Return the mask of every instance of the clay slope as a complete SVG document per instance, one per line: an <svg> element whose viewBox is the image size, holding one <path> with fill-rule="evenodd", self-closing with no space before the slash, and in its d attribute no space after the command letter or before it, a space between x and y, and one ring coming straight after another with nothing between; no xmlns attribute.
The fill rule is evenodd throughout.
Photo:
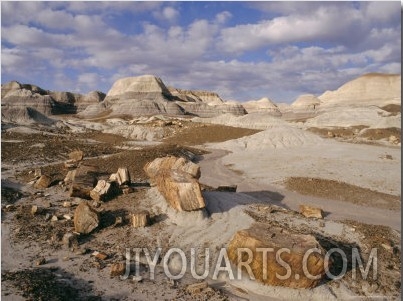
<svg viewBox="0 0 403 301"><path fill-rule="evenodd" d="M323 103L322 106L343 104L348 105L374 105L383 106L389 104L401 104L401 75L394 74L371 73L359 77L343 85L335 91L327 91L318 97L321 102Z"/></svg>

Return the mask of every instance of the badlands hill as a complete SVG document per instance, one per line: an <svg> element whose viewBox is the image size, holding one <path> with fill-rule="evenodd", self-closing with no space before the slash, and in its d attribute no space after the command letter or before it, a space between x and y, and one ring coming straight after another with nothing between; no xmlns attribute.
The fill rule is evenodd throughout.
<svg viewBox="0 0 403 301"><path fill-rule="evenodd" d="M2 121L16 123L30 123L34 122L47 124L52 122L51 115L66 114L73 114L78 113L85 109L90 104L98 103L103 100L105 96L102 92L94 91L85 95L67 92L51 91L45 90L37 86L28 84L22 84L16 81L13 81L2 85L1 90L2 114Z"/></svg>
<svg viewBox="0 0 403 301"><path fill-rule="evenodd" d="M239 105L233 105L224 103L219 96L215 93L204 91L189 91L172 88L168 89L160 78L151 75L123 78L115 82L107 94L104 102L97 105L92 105L79 115L86 117L96 116L102 114L106 114L113 116L127 115L134 116L162 114L177 115L193 115L203 117L211 117L226 113L231 113L237 115L241 115L245 114L244 108Z"/></svg>
<svg viewBox="0 0 403 301"><path fill-rule="evenodd" d="M367 105L371 105L384 106L390 104L401 104L401 75L395 74L369 73L348 82L334 91L327 91L318 97L323 106L330 105L350 105L354 106Z"/></svg>
<svg viewBox="0 0 403 301"><path fill-rule="evenodd" d="M281 116L281 113L279 109L276 104L266 97L265 97L258 100L253 100L246 102L242 104L245 109L248 113L261 112L270 113L275 116Z"/></svg>

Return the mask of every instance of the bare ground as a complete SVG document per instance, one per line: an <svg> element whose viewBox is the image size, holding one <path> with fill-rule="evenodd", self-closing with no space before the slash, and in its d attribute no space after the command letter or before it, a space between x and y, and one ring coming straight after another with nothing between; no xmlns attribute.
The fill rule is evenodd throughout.
<svg viewBox="0 0 403 301"><path fill-rule="evenodd" d="M400 196L397 196L379 192L374 190L367 189L353 185L338 181L332 180L314 178L294 177L290 177L285 182L286 188L304 195L308 195L332 199L348 202L364 206L369 206L383 209L398 210L401 208L401 203Z"/></svg>

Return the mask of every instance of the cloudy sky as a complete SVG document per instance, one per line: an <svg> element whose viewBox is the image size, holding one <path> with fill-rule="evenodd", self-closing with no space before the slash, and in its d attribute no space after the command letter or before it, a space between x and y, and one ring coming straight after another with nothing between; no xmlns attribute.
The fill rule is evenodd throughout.
<svg viewBox="0 0 403 301"><path fill-rule="evenodd" d="M368 72L401 73L401 1L387 2L131 2L9 2L1 1L1 69L2 83L14 80L38 85L45 89L69 91L85 93L93 90L108 91L115 80L123 77L150 74L160 77L165 83L179 88L209 90L219 93L223 99L242 101L267 97L277 102L292 102L299 94L312 93L318 95L329 89L335 89L347 81Z"/></svg>

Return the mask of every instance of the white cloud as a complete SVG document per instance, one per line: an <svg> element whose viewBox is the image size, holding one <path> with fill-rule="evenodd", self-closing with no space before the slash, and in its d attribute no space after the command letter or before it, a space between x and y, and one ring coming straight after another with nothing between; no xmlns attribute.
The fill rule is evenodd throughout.
<svg viewBox="0 0 403 301"><path fill-rule="evenodd" d="M179 16L179 11L171 7L165 7L162 12L162 14L165 18L166 19L171 22L175 21Z"/></svg>
<svg viewBox="0 0 403 301"><path fill-rule="evenodd" d="M217 23L222 24L226 23L232 16L232 14L231 13L227 11L224 11L222 12L218 14L217 14L215 18Z"/></svg>

